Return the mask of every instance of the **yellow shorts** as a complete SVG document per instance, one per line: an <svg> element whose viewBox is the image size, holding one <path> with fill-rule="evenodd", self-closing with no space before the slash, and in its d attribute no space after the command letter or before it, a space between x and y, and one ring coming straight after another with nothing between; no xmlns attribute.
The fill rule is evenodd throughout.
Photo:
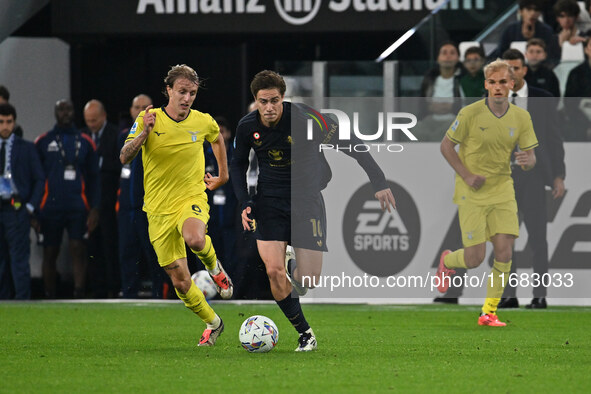
<svg viewBox="0 0 591 394"><path fill-rule="evenodd" d="M149 226L149 235L150 239L158 258L159 265L163 267L179 259L186 257L185 242L182 235L182 227L185 221L190 218L196 218L207 224L209 217L209 206L207 202L207 196L204 192L201 196L189 202L185 203L177 213L165 215L153 215L149 213L147 215Z"/></svg>
<svg viewBox="0 0 591 394"><path fill-rule="evenodd" d="M459 206L459 221L462 234L462 239L464 247L472 246L490 241L491 237L497 234L507 234L519 237L519 225L516 200L485 206L479 206L467 204Z"/></svg>

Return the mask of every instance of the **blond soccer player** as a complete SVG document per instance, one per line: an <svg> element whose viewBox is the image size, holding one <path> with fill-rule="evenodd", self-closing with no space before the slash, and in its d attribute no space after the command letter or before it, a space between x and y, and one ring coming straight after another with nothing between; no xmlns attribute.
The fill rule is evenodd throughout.
<svg viewBox="0 0 591 394"><path fill-rule="evenodd" d="M448 249L442 253L437 273L441 281L438 291L445 292L449 285L449 275L454 273L456 268L472 269L477 267L484 261L487 241L492 242L494 253L494 263L488 279L486 298L477 324L489 326L506 326L497 318L496 311L510 272L514 239L519 235L519 227L515 195L511 173L511 153L517 148L514 154L515 162L525 170L531 170L536 162L534 149L538 144L529 113L508 102L508 95L514 83L511 66L505 61L497 60L484 67L485 87L488 97L463 108L441 142L441 153L455 171L455 190L453 200L457 204L464 248L452 252ZM459 144L459 153L454 149Z"/></svg>
<svg viewBox="0 0 591 394"><path fill-rule="evenodd" d="M213 346L224 328L223 322L206 301L204 295L193 282L188 268L185 247L185 242L204 264L215 283L222 298L231 298L233 290L232 283L216 256L210 237L206 233L209 211L205 189L213 190L224 184L229 179L224 140L217 124L210 115L191 109L199 86L199 78L193 69L185 65L176 65L170 69L165 79L165 94L168 99L168 105L154 109L151 105L139 114L129 133L120 155L122 164L129 163L141 149L144 169L144 209L147 213L150 240L154 247L159 263L169 276L179 298L206 323L206 328L199 342L199 346ZM210 142L218 164L220 174L216 177L204 172L203 142Z"/></svg>

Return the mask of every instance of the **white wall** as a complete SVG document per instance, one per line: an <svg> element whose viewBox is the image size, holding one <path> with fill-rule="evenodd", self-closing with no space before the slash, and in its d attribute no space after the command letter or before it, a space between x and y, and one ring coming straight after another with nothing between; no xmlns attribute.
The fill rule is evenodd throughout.
<svg viewBox="0 0 591 394"><path fill-rule="evenodd" d="M70 68L69 45L57 38L22 38L10 37L0 43L0 83L8 88L11 94L10 103L15 106L17 113L17 122L24 129L24 139L33 140L38 136L49 130L55 124L54 109L55 102L62 98L70 99Z"/></svg>
<svg viewBox="0 0 591 394"><path fill-rule="evenodd" d="M57 38L24 38L10 37L0 43L0 84L6 86L10 92L10 103L15 106L17 113L17 123L23 128L25 140L34 141L36 137L51 129L55 125L54 106L56 101L61 98L70 99L70 62L69 45ZM42 248L36 245L34 233L31 230L31 273L33 277L41 277ZM58 263L59 269L63 276L69 277L71 269L68 259L67 244L64 242ZM63 239L68 239L65 233Z"/></svg>

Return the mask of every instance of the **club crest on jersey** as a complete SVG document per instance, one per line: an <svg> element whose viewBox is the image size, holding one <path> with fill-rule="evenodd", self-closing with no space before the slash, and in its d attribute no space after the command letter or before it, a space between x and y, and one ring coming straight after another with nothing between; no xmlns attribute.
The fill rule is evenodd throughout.
<svg viewBox="0 0 591 394"><path fill-rule="evenodd" d="M195 132L190 131L186 131L190 134L191 134L191 140L192 142L196 142L197 140L197 133L198 135L199 131L193 131Z"/></svg>

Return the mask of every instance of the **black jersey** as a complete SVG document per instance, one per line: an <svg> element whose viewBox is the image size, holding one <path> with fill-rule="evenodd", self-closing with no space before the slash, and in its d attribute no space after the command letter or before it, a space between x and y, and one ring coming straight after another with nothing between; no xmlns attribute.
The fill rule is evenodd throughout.
<svg viewBox="0 0 591 394"><path fill-rule="evenodd" d="M312 119L309 114L317 112L305 105L284 102L282 116L275 128L265 127L260 121L258 110L254 111L242 118L238 125L235 140L235 149L231 164L230 173L236 195L242 205L250 199L247 189L246 174L248 167L250 149L254 149L259 167L257 194L261 196L289 198L293 195L318 193L326 187L332 176L331 170L325 157L318 147L320 143L329 144L338 138L338 124L326 116L326 124L320 126L313 121L313 139L308 140L307 135L308 120ZM363 152L345 152L344 153L356 159L368 175L375 191L386 189L387 185L384 175L369 153Z"/></svg>

